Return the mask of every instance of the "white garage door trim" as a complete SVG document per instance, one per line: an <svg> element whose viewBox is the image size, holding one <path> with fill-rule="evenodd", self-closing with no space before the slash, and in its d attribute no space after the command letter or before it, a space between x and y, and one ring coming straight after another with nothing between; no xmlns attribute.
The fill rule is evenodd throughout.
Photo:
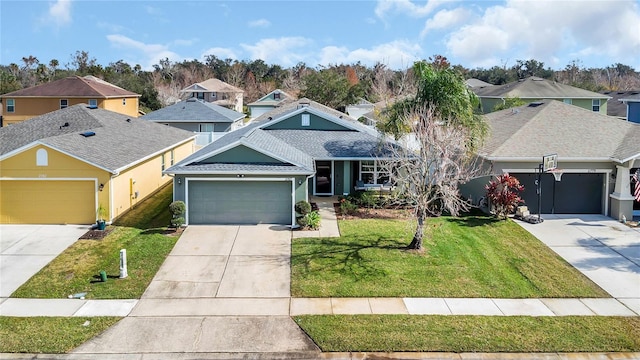
<svg viewBox="0 0 640 360"><path fill-rule="evenodd" d="M604 200L604 214L609 214L609 203L610 185L610 181L611 173L614 171L610 169L562 169L563 173L582 174L606 174L605 179L605 190L603 194ZM536 173L539 171L536 169L529 168L525 169L502 169L503 173Z"/></svg>
<svg viewBox="0 0 640 360"><path fill-rule="evenodd" d="M291 209L294 209L295 205L295 178L257 178L235 177L223 177L209 178L195 177L191 178L187 177L185 180L185 204L187 209L189 209L189 182L194 181L205 181L209 182L213 181L230 182L228 181L243 182L275 182L279 181L281 182L285 182L289 181L291 184ZM295 224L295 215L292 210L291 219L291 224L292 228ZM186 225L189 225L189 211L186 212L185 221Z"/></svg>

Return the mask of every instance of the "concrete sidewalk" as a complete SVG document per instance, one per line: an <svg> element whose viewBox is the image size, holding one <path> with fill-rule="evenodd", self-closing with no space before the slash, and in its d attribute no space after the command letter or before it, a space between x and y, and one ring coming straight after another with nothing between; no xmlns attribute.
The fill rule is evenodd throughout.
<svg viewBox="0 0 640 360"><path fill-rule="evenodd" d="M131 300L87 300L65 299L12 299L4 300L0 307L0 313L4 316L18 316L23 317L38 316L81 317L106 316L154 317L215 316L286 316L332 314L396 314L419 315L468 315L491 316L640 316L640 309L631 308L622 302L612 298L554 299L550 298L534 299L445 298L190 298Z"/></svg>

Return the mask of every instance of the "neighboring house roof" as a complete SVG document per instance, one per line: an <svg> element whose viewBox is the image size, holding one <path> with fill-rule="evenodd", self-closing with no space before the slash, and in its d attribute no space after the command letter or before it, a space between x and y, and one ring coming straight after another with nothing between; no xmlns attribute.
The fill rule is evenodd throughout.
<svg viewBox="0 0 640 360"><path fill-rule="evenodd" d="M624 102L640 102L640 92L629 92L631 93L623 98L619 99Z"/></svg>
<svg viewBox="0 0 640 360"><path fill-rule="evenodd" d="M2 98L25 97L66 97L89 98L121 98L140 97L141 95L135 93L124 89L92 76L87 76L83 77L77 76L72 76L65 78L1 95Z"/></svg>
<svg viewBox="0 0 640 360"><path fill-rule="evenodd" d="M573 161L601 161L610 160L621 162L640 157L640 124L636 124L553 100L547 100L515 108L498 111L485 115L490 128L490 137L480 151L480 155L491 160L516 161L532 161L550 153L557 153L560 160Z"/></svg>
<svg viewBox="0 0 640 360"><path fill-rule="evenodd" d="M640 90L633 91L606 91L600 92L604 95L612 97L607 103L607 115L614 116L626 119L627 115L627 106L623 100L632 99L635 97L640 102Z"/></svg>
<svg viewBox="0 0 640 360"><path fill-rule="evenodd" d="M465 80L466 85L471 88L478 88L490 86L494 86L494 85L484 81L478 79L472 78Z"/></svg>
<svg viewBox="0 0 640 360"><path fill-rule="evenodd" d="M281 106L282 104L291 102L295 100L295 98L287 93L279 89L275 89L269 93L254 102L247 104L247 106L267 106L274 107ZM280 99L274 99L273 94L280 94Z"/></svg>
<svg viewBox="0 0 640 360"><path fill-rule="evenodd" d="M523 99L564 99L568 98L575 99L583 98L588 99L609 99L609 96L567 85L537 77L528 77L528 78L502 85L498 85L481 88L472 88L478 97L491 98L504 98L509 97L513 98L517 97Z"/></svg>
<svg viewBox="0 0 640 360"><path fill-rule="evenodd" d="M231 132L188 157L166 171L168 173L205 173L228 172L295 173L314 174L314 160L321 160L345 158L351 159L360 158L373 158L385 156L386 152L381 145L382 144L377 132L361 124L347 115L308 99L304 98L295 102L273 110L261 116L245 127ZM239 145L243 145L288 163L290 165L276 164L220 163L208 164L201 163L210 157ZM281 121L301 112L309 112L320 116L341 126L345 130L268 129Z"/></svg>
<svg viewBox="0 0 640 360"><path fill-rule="evenodd" d="M199 99L191 98L149 113L140 117L141 119L158 122L186 122L229 123L244 119L245 115L243 114L219 105L203 101Z"/></svg>
<svg viewBox="0 0 640 360"><path fill-rule="evenodd" d="M209 92L232 93L244 93L244 90L238 88L215 78L212 78L199 83L193 84L180 91L183 92Z"/></svg>
<svg viewBox="0 0 640 360"><path fill-rule="evenodd" d="M31 147L40 144L45 145L115 174L149 157L192 139L194 135L190 132L175 128L154 123L103 109L91 109L85 104L80 104L48 113L14 125L0 128L0 160ZM90 132L94 134L86 137L80 134Z"/></svg>

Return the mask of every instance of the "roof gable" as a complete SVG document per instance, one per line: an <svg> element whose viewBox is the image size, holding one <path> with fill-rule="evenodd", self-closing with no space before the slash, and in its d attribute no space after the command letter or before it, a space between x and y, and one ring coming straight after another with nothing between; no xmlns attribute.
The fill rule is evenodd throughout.
<svg viewBox="0 0 640 360"><path fill-rule="evenodd" d="M93 98L108 98L131 97L140 97L141 95L135 93L124 89L92 76L87 76L83 77L77 76L72 76L51 82L19 90L9 93L0 96L1 98L24 97L70 97Z"/></svg>
<svg viewBox="0 0 640 360"><path fill-rule="evenodd" d="M181 92L209 92L244 93L244 90L238 88L215 78L211 78L202 82L191 85L181 90Z"/></svg>
<svg viewBox="0 0 640 360"><path fill-rule="evenodd" d="M472 88L478 97L494 98L517 97L523 99L560 99L569 98L576 99L580 98L591 99L609 99L609 96L548 80L536 77L531 77L502 85L499 85L476 88Z"/></svg>
<svg viewBox="0 0 640 360"><path fill-rule="evenodd" d="M282 164L286 162L275 158L241 143L239 143L227 149L197 162L199 164L225 163L246 164Z"/></svg>
<svg viewBox="0 0 640 360"><path fill-rule="evenodd" d="M141 119L159 122L165 121L178 122L187 122L191 121L204 122L210 122L229 123L244 119L245 115L230 109L194 98L191 98L149 113L140 117Z"/></svg>
<svg viewBox="0 0 640 360"><path fill-rule="evenodd" d="M283 130L287 129L292 130L296 129L303 130L314 130L337 131L355 131L355 129L347 123L339 119L336 119L332 116L328 116L312 109L302 108L298 110L276 119L262 127L265 130ZM308 126L303 126L303 117L307 117L309 121Z"/></svg>

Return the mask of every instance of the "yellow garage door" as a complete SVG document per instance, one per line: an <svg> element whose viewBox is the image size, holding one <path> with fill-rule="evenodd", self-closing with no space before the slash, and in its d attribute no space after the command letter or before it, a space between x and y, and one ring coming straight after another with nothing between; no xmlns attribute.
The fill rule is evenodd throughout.
<svg viewBox="0 0 640 360"><path fill-rule="evenodd" d="M12 224L89 224L95 222L95 181L67 181L45 180L38 181L14 180L0 181L0 223Z"/></svg>

